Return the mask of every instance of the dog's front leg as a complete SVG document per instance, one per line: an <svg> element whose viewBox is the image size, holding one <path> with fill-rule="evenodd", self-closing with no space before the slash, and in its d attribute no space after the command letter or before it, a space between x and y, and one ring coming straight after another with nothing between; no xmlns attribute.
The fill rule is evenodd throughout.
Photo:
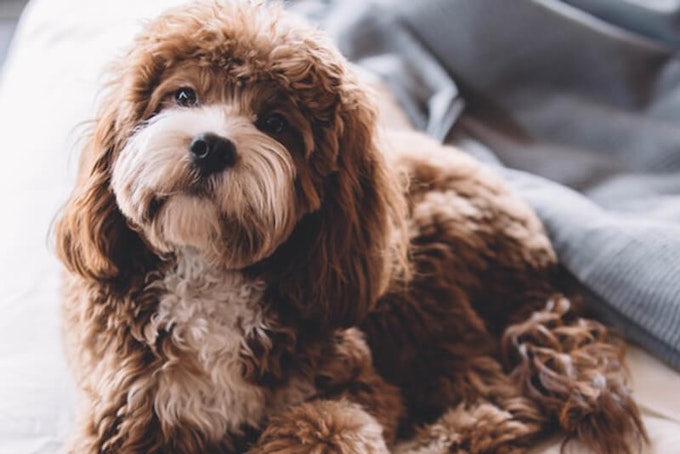
<svg viewBox="0 0 680 454"><path fill-rule="evenodd" d="M296 406L272 418L251 453L255 454L266 453L389 453L388 448L395 442L398 423L405 412L400 391L383 380L373 368L370 352L360 332L356 328L337 332L330 350L326 354L316 377L317 395L315 399Z"/></svg>

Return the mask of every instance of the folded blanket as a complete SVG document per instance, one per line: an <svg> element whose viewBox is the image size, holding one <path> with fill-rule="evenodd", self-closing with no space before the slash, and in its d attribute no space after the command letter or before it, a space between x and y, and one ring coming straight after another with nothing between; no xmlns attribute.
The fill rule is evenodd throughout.
<svg viewBox="0 0 680 454"><path fill-rule="evenodd" d="M385 78L414 124L440 140L455 144L497 167L544 221L563 266L580 281L591 306L633 340L680 369L680 132L680 58L678 54L680 3L668 1L664 10L651 2L620 2L616 0L514 0L426 0L415 2L392 0L344 0L321 18L322 25L334 34L344 54Z"/></svg>

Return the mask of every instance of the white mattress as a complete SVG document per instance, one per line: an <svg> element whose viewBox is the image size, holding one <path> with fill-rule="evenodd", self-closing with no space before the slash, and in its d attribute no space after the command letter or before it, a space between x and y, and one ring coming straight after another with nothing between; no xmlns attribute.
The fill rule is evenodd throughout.
<svg viewBox="0 0 680 454"><path fill-rule="evenodd" d="M0 152L5 161L0 167L0 359L0 454L57 453L69 430L73 414L73 392L61 349L59 327L59 287L60 268L50 243L50 225L73 185L78 154L77 143L83 128L82 124L94 111L102 67L125 46L143 18L154 15L168 5L184 0L33 0L26 9L7 60L0 86ZM650 452L680 453L680 376L639 350L633 350L632 355L636 391L654 442ZM537 448L536 452L559 452L553 439Z"/></svg>

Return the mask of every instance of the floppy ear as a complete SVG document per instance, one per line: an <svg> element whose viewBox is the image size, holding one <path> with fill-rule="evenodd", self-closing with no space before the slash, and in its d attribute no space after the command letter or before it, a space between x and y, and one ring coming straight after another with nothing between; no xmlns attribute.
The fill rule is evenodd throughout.
<svg viewBox="0 0 680 454"><path fill-rule="evenodd" d="M149 253L137 234L128 227L124 218L118 209L110 184L112 157L116 144L116 103L108 99L99 116L93 133L83 151L80 164L78 182L56 225L56 248L58 256L69 270L83 277L96 280L117 280L132 272L139 270L139 265Z"/></svg>
<svg viewBox="0 0 680 454"><path fill-rule="evenodd" d="M291 266L296 267L281 277L280 289L293 303L305 318L321 321L326 325L345 327L357 324L363 319L385 287L394 261L400 259L391 242L402 229L404 204L399 185L388 173L385 161L378 147L376 135L377 114L364 89L354 81L344 82L332 125L322 138L317 138L317 153L330 154L335 158L335 169L326 179L322 192L322 201L319 211L307 215L299 224L286 247L295 250Z"/></svg>

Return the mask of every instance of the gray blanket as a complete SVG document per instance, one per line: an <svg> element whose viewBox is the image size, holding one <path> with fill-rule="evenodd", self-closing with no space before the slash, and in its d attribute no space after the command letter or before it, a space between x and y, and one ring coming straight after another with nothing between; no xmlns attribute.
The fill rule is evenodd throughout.
<svg viewBox="0 0 680 454"><path fill-rule="evenodd" d="M518 193L534 207L546 225L562 264L583 286L590 305L628 337L680 369L680 55L680 1L648 2L641 0L410 0L341 0L319 18L349 58L381 75L394 91L415 125L442 141L453 143L500 169Z"/></svg>

